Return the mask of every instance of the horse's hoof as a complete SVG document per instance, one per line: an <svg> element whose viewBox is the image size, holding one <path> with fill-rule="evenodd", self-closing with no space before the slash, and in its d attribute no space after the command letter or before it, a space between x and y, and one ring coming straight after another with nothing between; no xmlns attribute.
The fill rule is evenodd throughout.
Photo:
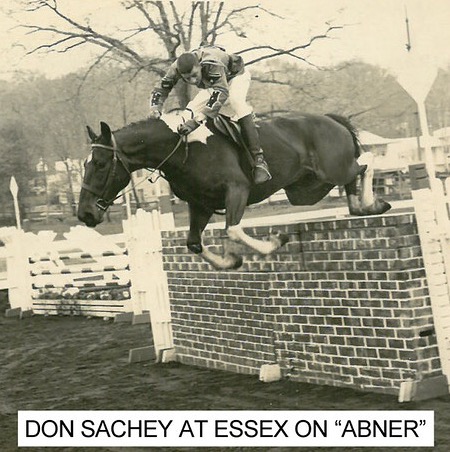
<svg viewBox="0 0 450 452"><path fill-rule="evenodd" d="M280 242L280 247L284 246L285 244L289 242L289 236L286 234L279 234L279 236L278 238Z"/></svg>
<svg viewBox="0 0 450 452"><path fill-rule="evenodd" d="M355 208L351 208L350 210L349 208L349 214L352 216L360 216L364 215L364 213L362 209Z"/></svg>
<svg viewBox="0 0 450 452"><path fill-rule="evenodd" d="M196 254L199 254L203 252L202 244L198 243L190 243L192 244L187 244L188 249L192 252Z"/></svg>
<svg viewBox="0 0 450 452"><path fill-rule="evenodd" d="M230 269L235 270L239 268L243 265L243 257L235 254L231 254L235 261L232 267L230 267Z"/></svg>
<svg viewBox="0 0 450 452"><path fill-rule="evenodd" d="M391 204L381 199L378 200L378 201L380 205L380 212L381 214L386 212L392 208Z"/></svg>
<svg viewBox="0 0 450 452"><path fill-rule="evenodd" d="M379 198L374 202L373 206L369 206L370 214L371 215L380 215L386 212L392 207L388 202L384 201L380 198Z"/></svg>
<svg viewBox="0 0 450 452"><path fill-rule="evenodd" d="M375 200L375 201L372 205L368 207L364 214L367 215L379 215L384 213L391 209L391 205L383 200L379 198Z"/></svg>
<svg viewBox="0 0 450 452"><path fill-rule="evenodd" d="M277 242L277 249L281 247L287 243L288 241L289 243L289 237L287 234L283 234L279 232L277 232L272 234L272 240L273 238Z"/></svg>

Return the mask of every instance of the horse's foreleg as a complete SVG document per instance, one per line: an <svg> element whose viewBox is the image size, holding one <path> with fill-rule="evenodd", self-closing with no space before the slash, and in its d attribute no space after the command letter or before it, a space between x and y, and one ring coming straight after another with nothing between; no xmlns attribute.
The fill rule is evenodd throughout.
<svg viewBox="0 0 450 452"><path fill-rule="evenodd" d="M187 240L187 246L189 250L196 254L201 254L203 251L201 236L213 213L212 211L208 211L197 206L189 203L188 205L189 209L189 213L190 227Z"/></svg>
<svg viewBox="0 0 450 452"><path fill-rule="evenodd" d="M240 222L244 213L247 201L248 193L240 187L230 187L227 193L226 202L226 226L228 237L234 241L243 243L257 252L261 254L269 254L284 245L288 240L287 236L279 234L272 234L268 241L259 240L251 237L245 233L240 225Z"/></svg>
<svg viewBox="0 0 450 452"><path fill-rule="evenodd" d="M202 233L209 221L212 215L213 211L207 211L194 205L189 204L190 227L187 242L187 246L189 250L198 255L217 269L232 269L237 268L242 265L242 258L230 253L225 254L225 256L221 256L209 250L203 246L201 238Z"/></svg>
<svg viewBox="0 0 450 452"><path fill-rule="evenodd" d="M207 262L211 264L215 269L222 270L238 269L241 266L243 261L242 257L237 255L233 253L227 253L223 256L217 254L210 251L206 248L203 248L203 251L198 255Z"/></svg>
<svg viewBox="0 0 450 452"><path fill-rule="evenodd" d="M231 240L243 243L252 249L261 254L266 255L270 254L288 242L288 237L283 234L270 234L269 240L259 240L254 238L250 236L244 232L241 226L236 225L228 228L227 230L228 236Z"/></svg>

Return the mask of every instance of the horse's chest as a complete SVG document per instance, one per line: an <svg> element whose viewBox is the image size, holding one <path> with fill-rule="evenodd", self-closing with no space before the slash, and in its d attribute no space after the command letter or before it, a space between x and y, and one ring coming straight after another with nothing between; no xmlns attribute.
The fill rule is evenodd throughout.
<svg viewBox="0 0 450 452"><path fill-rule="evenodd" d="M209 184L206 184L202 181L197 180L197 179L194 175L186 177L184 180L171 180L170 185L176 196L183 200L188 202L192 201L201 200L205 202L216 204L223 201L225 198L225 188L223 184L217 182Z"/></svg>

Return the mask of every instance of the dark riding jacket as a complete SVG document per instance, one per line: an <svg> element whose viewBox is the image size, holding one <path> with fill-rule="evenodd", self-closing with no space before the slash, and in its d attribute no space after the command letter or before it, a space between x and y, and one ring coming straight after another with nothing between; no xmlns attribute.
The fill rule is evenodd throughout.
<svg viewBox="0 0 450 452"><path fill-rule="evenodd" d="M234 54L228 54L224 49L213 46L205 46L190 52L197 56L200 64L202 77L197 87L203 89L213 88L213 92L201 112L206 116L213 117L217 116L218 112L229 96L229 89L228 82L237 75L244 73L244 63L241 56ZM151 97L151 106L162 106L171 91L178 81L182 78L180 73L177 68L177 60L169 68L164 76L152 92Z"/></svg>

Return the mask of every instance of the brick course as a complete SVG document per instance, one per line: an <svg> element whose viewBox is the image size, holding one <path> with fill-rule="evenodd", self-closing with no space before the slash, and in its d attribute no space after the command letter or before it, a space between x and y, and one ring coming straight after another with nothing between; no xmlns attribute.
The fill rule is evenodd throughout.
<svg viewBox="0 0 450 452"><path fill-rule="evenodd" d="M183 363L256 375L263 364L277 362L281 367L283 376L296 381L351 387L363 390L397 394L401 382L408 379L420 380L441 374L439 358L419 239L415 217L409 214L314 222L245 229L252 237L264 238L271 232L278 231L289 235L291 241L277 252L266 257L253 254L241 245L233 244L234 250L244 256L244 265L237 271L218 272L186 249L186 231L163 232L164 265L168 275L174 341L178 358ZM225 233L220 230L206 230L203 243L217 252L222 252Z"/></svg>

